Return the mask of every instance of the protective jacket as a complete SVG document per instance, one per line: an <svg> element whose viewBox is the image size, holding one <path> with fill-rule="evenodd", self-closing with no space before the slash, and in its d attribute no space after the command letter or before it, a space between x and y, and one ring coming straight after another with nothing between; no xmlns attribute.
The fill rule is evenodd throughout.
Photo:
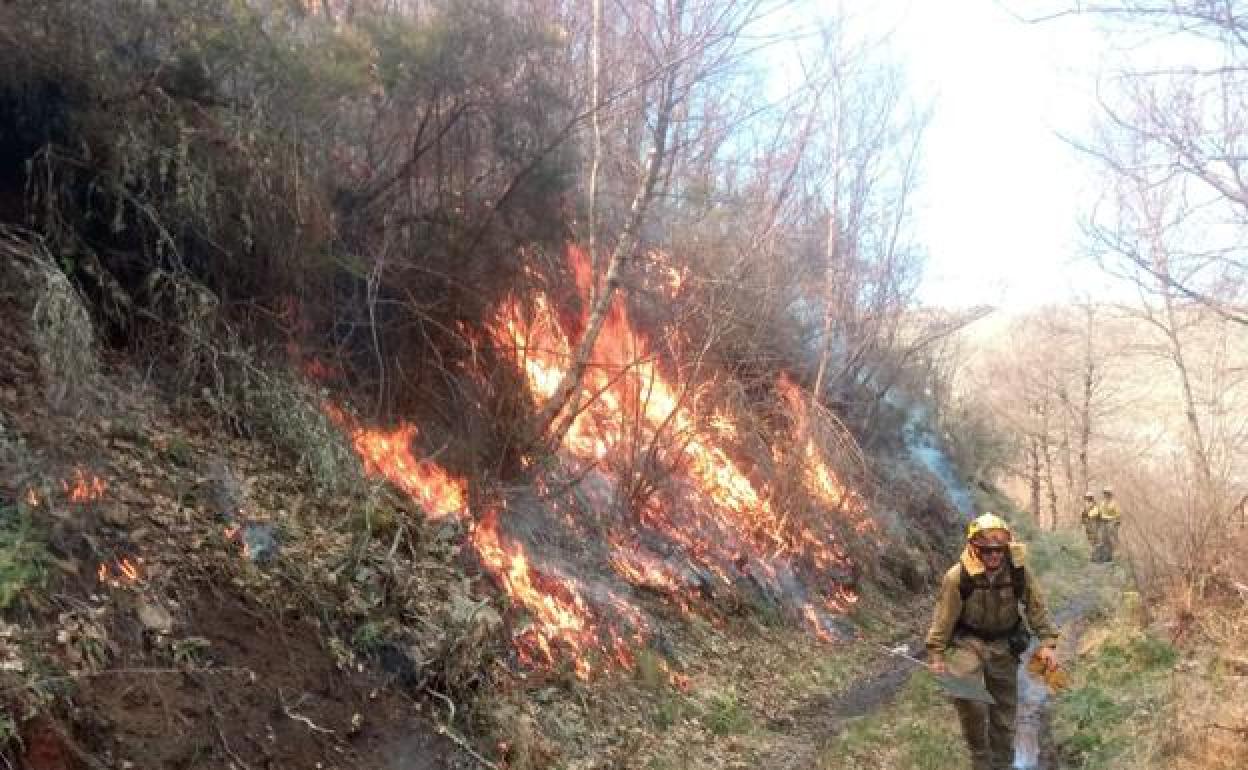
<svg viewBox="0 0 1248 770"><path fill-rule="evenodd" d="M989 641L1003 639L1017 626L1024 615L1028 625L1042 645L1055 646L1060 633L1053 623L1036 579L1025 561L1026 550L1024 544L1011 544L1008 563L990 576L971 547L964 549L958 563L948 570L943 578L926 643L930 660L941 659L957 636L966 635ZM964 589L968 577L972 588L969 592Z"/></svg>

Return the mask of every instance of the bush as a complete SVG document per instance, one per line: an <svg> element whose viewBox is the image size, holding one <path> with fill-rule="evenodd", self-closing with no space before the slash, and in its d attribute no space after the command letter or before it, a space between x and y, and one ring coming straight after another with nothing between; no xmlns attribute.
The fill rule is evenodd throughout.
<svg viewBox="0 0 1248 770"><path fill-rule="evenodd" d="M753 721L746 707L742 705L735 692L728 692L714 694L708 703L702 720L708 729L714 734L720 736L749 733L753 728Z"/></svg>
<svg viewBox="0 0 1248 770"><path fill-rule="evenodd" d="M0 609L6 609L28 588L42 584L50 558L42 538L36 533L29 516L19 505L0 504Z"/></svg>

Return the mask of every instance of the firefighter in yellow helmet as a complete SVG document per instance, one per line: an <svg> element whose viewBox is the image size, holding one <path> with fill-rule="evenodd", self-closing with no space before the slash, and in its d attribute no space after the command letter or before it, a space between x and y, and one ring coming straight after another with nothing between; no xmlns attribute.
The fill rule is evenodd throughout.
<svg viewBox="0 0 1248 770"><path fill-rule="evenodd" d="M1017 697L1018 663L1033 634L1038 638L1037 658L1048 670L1057 667L1055 652L1059 631L1052 622L1035 575L1025 563L1025 545L1014 542L1006 521L988 512L974 519L967 529L967 544L958 562L944 575L926 642L930 668L934 673L981 681L996 703L992 705L957 698L953 699L971 757L973 770L1005 770L1012 767Z"/></svg>
<svg viewBox="0 0 1248 770"><path fill-rule="evenodd" d="M1084 496L1084 503L1081 515L1081 519L1085 533L1087 539L1090 547L1095 551L1097 545L1098 525L1098 506L1095 495L1089 489Z"/></svg>
<svg viewBox="0 0 1248 770"><path fill-rule="evenodd" d="M1102 562L1113 562L1114 552L1117 545L1119 529L1121 524L1121 512L1114 497L1112 488L1105 486L1102 491L1102 500L1097 507L1097 533L1094 560Z"/></svg>

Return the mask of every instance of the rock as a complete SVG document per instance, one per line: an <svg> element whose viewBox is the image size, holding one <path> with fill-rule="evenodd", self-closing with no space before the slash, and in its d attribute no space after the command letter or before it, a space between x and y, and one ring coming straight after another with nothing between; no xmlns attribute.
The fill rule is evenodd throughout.
<svg viewBox="0 0 1248 770"><path fill-rule="evenodd" d="M138 618L146 630L157 633L166 634L172 631L174 624L174 620L170 612L158 604L141 601L137 609Z"/></svg>
<svg viewBox="0 0 1248 770"><path fill-rule="evenodd" d="M131 518L128 510L122 504L114 503L106 506L101 514L101 517L105 523L116 528L121 529L127 528Z"/></svg>

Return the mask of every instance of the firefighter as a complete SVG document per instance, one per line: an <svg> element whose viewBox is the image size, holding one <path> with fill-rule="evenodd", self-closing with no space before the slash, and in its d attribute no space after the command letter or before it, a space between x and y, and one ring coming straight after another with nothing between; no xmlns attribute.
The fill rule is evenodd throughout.
<svg viewBox="0 0 1248 770"><path fill-rule="evenodd" d="M1081 520L1089 545L1092 549L1095 557L1095 552L1097 544L1097 517L1098 507L1095 495L1091 491L1087 491L1084 496L1084 506L1081 515Z"/></svg>
<svg viewBox="0 0 1248 770"><path fill-rule="evenodd" d="M1025 545L1013 542L1008 524L996 514L986 513L971 521L967 531L967 543L957 564L950 568L943 578L926 642L930 669L936 674L981 681L996 703L992 705L958 698L953 699L975 770L1004 770L1012 766L1017 700L1017 670L1022 652L1028 647L1032 633L1040 640L1036 655L1047 671L1057 668L1055 649L1059 633L1051 619L1034 574L1025 563Z"/></svg>
<svg viewBox="0 0 1248 770"><path fill-rule="evenodd" d="M1120 525L1121 512L1115 500L1112 488L1106 486L1102 491L1102 500L1097 508L1097 535L1096 560L1103 562L1112 562L1117 544Z"/></svg>

